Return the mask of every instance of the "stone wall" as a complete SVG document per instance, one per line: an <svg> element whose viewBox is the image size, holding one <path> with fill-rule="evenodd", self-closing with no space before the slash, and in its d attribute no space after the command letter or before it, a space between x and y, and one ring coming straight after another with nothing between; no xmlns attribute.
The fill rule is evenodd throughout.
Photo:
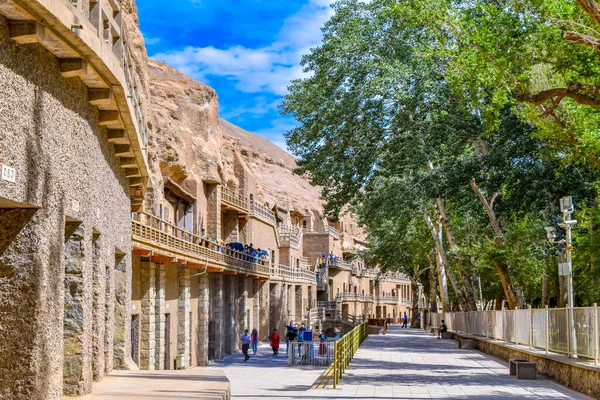
<svg viewBox="0 0 600 400"><path fill-rule="evenodd" d="M329 254L329 235L324 233L314 233L305 233L303 237L303 256L308 258L309 265L315 265L318 258L322 256L322 254Z"/></svg>
<svg viewBox="0 0 600 400"><path fill-rule="evenodd" d="M99 125L97 109L88 103L86 86L77 78L62 78L56 58L37 44L18 46L9 39L7 21L0 17L0 163L17 169L16 183L0 181L0 207L14 206L35 208L0 208L0 355L0 398L21 399L61 399L64 387L66 394L83 394L91 388L92 379L98 379L128 354L129 348L115 329L115 323L121 324L119 332L128 332L130 317L118 319L110 311L130 309L131 265L131 233L129 187L115 159L113 146L107 141L105 130ZM67 222L77 222L78 236L70 241L73 231L66 234ZM123 254L118 271L122 276L117 283L116 254ZM118 350L120 355L113 360L113 354Z"/></svg>
<svg viewBox="0 0 600 400"><path fill-rule="evenodd" d="M527 359L536 363L536 369L538 374L543 375L567 387L597 399L600 398L600 367L589 365L584 365L564 356L555 354L547 355L537 350L529 350L500 342L469 336L474 342L476 348L484 353L492 355L508 362L509 359Z"/></svg>

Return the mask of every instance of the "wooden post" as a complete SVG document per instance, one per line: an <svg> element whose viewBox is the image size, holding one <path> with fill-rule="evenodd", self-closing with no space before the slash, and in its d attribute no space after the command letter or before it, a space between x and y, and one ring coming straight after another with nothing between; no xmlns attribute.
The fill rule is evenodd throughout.
<svg viewBox="0 0 600 400"><path fill-rule="evenodd" d="M514 319L513 317L514 323L514 327L513 325L514 333L514 340L516 345L518 345L517 328L517 316L518 308L515 308L514 313Z"/></svg>
<svg viewBox="0 0 600 400"><path fill-rule="evenodd" d="M528 305L528 309L529 325L529 347L530 349L534 346L532 346L533 338L533 316L532 312L531 305Z"/></svg>
<svg viewBox="0 0 600 400"><path fill-rule="evenodd" d="M599 333L598 308L596 303L594 303L593 308L593 320L594 326L593 324L594 346L594 359L595 365L598 365L599 357Z"/></svg>
<svg viewBox="0 0 600 400"><path fill-rule="evenodd" d="M545 317L546 335L545 346L546 354L548 354L549 346L549 309L547 304L545 307L546 314L545 312Z"/></svg>

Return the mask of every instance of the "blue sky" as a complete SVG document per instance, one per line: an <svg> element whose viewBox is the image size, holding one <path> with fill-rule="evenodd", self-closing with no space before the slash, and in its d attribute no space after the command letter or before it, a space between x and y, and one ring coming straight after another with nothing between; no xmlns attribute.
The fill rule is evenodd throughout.
<svg viewBox="0 0 600 400"><path fill-rule="evenodd" d="M145 38L149 55L167 63L216 89L220 99L220 111L221 117L247 130L255 132L285 148L283 133L294 126L293 119L281 116L277 107L291 79L302 77L303 73L299 64L301 56L320 43L322 36L319 28L333 15L330 6L333 0L170 0L143 0L138 3L141 28Z"/></svg>

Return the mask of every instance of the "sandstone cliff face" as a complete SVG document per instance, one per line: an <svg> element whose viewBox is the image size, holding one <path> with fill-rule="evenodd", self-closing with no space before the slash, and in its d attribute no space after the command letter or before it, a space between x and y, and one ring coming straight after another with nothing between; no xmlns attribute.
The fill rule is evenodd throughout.
<svg viewBox="0 0 600 400"><path fill-rule="evenodd" d="M183 181L216 182L246 193L252 193L258 202L277 206L285 210L291 210L321 218L323 206L320 196L321 188L312 186L306 178L293 173L296 163L294 157L259 135L244 130L220 118L218 114L218 96L213 89L156 60L148 60L149 110L152 123L150 137L150 163L152 171L151 185L155 191L162 186L163 177L168 177L179 183ZM347 235L346 241L362 236L352 216L346 216L342 218Z"/></svg>

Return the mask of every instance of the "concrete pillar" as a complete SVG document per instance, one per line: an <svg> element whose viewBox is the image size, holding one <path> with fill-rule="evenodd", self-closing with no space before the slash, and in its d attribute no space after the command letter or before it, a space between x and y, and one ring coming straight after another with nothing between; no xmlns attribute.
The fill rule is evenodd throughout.
<svg viewBox="0 0 600 400"><path fill-rule="evenodd" d="M206 274L199 276L198 281L199 288L198 303L198 338L197 361L197 366L208 366L208 357L209 335L208 329L209 325L209 303L210 299L209 280L208 272Z"/></svg>
<svg viewBox="0 0 600 400"><path fill-rule="evenodd" d="M64 260L65 264L64 291L64 328L63 341L64 345L63 374L63 393L68 396L79 396L90 392L93 378L92 369L92 270L92 255L85 236L85 231L81 223L72 223L70 230L67 222L67 231L72 232L65 243Z"/></svg>
<svg viewBox="0 0 600 400"><path fill-rule="evenodd" d="M259 330L259 335L261 334L260 329L261 329L260 324L260 316L261 312L260 303L260 292L262 284L259 279L253 279L252 282L253 304L253 314L252 312L253 320L251 321L252 329L256 329Z"/></svg>
<svg viewBox="0 0 600 400"><path fill-rule="evenodd" d="M184 366L188 368L191 364L190 343L191 339L190 332L190 326L191 322L190 313L191 309L190 300L190 270L182 266L178 266L178 299L177 322L177 356L184 356Z"/></svg>
<svg viewBox="0 0 600 400"><path fill-rule="evenodd" d="M215 184L207 184L207 237L216 240L221 239L221 192L219 186Z"/></svg>
<svg viewBox="0 0 600 400"><path fill-rule="evenodd" d="M235 295L236 283L236 277L230 275L226 275L223 280L223 300L224 304L223 308L224 338L224 352L231 355L234 351L236 343L237 335L235 331L235 311L236 299Z"/></svg>
<svg viewBox="0 0 600 400"><path fill-rule="evenodd" d="M304 315L305 311L303 308L303 286L301 285L297 285L299 286L295 286L295 313L296 317L295 320L298 321L303 321L304 319Z"/></svg>
<svg viewBox="0 0 600 400"><path fill-rule="evenodd" d="M244 277L240 277L239 280L238 292L239 296L238 304L239 314L238 323L240 332L243 332L243 330L247 329L251 330L252 329L248 324L248 294L249 290L248 286L248 279Z"/></svg>
<svg viewBox="0 0 600 400"><path fill-rule="evenodd" d="M106 313L106 269L102 255L101 248L101 239L99 235L93 235L92 249L93 275L92 279L93 291L92 303L93 321L93 333L92 338L93 354L92 365L94 381L99 381L103 378L105 370L105 356L104 352L106 323L105 325Z"/></svg>
<svg viewBox="0 0 600 400"><path fill-rule="evenodd" d="M238 215L237 211L228 211L223 215L222 213L221 218L222 238L226 243L239 241L239 224Z"/></svg>
<svg viewBox="0 0 600 400"><path fill-rule="evenodd" d="M214 325L215 335L215 359L222 359L224 352L223 342L224 336L223 334L224 330L223 289L223 275L219 273L211 274L213 281L214 290L213 293L213 298L212 317Z"/></svg>
<svg viewBox="0 0 600 400"><path fill-rule="evenodd" d="M295 304L296 304L295 300L294 285L287 285L286 296L287 294L287 315L284 321L286 325L291 321L297 321L296 312L296 308Z"/></svg>
<svg viewBox="0 0 600 400"><path fill-rule="evenodd" d="M131 310L131 274L132 272L130 264L128 265L129 259L122 253L116 257L116 265L114 269L114 296L110 301L114 306L114 322L113 345L113 367L116 369L127 369L127 360L131 358L131 348L130 337L131 319L129 310Z"/></svg>
<svg viewBox="0 0 600 400"><path fill-rule="evenodd" d="M259 333L261 336L261 340L266 341L270 333L271 329L270 316L270 286L269 281L259 281L259 311L258 315L259 321Z"/></svg>
<svg viewBox="0 0 600 400"><path fill-rule="evenodd" d="M279 331L283 331L287 308L287 295L285 295L285 289L283 283L270 283L269 310L270 308L270 327L269 332L276 328Z"/></svg>
<svg viewBox="0 0 600 400"><path fill-rule="evenodd" d="M156 347L154 364L155 362L155 369L160 370L164 369L165 341L165 312L166 308L165 303L165 264L155 264L156 286L155 317L156 315L155 331Z"/></svg>
<svg viewBox="0 0 600 400"><path fill-rule="evenodd" d="M141 290L142 294L141 307L141 326L140 349L140 368L144 370L155 370L156 333L155 329L156 319L156 292L155 267L153 263L149 262L141 262Z"/></svg>

